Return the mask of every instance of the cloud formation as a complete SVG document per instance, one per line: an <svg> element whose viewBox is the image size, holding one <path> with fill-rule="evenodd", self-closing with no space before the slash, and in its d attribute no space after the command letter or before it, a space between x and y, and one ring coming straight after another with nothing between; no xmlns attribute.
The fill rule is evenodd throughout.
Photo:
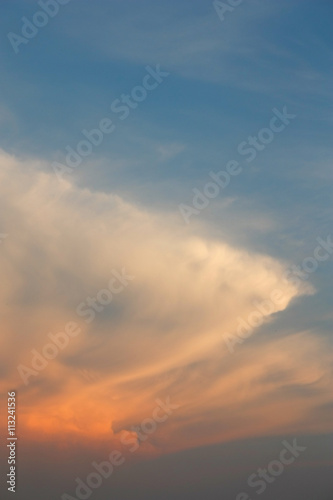
<svg viewBox="0 0 333 500"><path fill-rule="evenodd" d="M223 340L224 333L235 331L238 317L246 317L254 310L253 302L266 300L274 289L279 288L282 296L274 314L266 317L266 321L274 320L296 298L311 291L310 286L296 287L282 278L286 264L268 256L233 247L224 241L211 240L192 233L175 216L148 211L112 193L106 194L79 188L68 181L59 182L50 166L35 160L21 160L2 151L0 155L1 168L0 229L9 235L0 250L3 286L0 292L2 323L1 344L1 384L6 389L9 382L19 387L22 428L28 439L81 442L82 438L100 444L119 438L121 430L127 430L152 413L155 398L169 397L181 407L165 427L161 426L146 449L155 452L178 449L255 435L292 431L302 415L304 429L318 430L310 415L318 407L323 411L330 401L327 389L331 360L324 343L311 332L286 332L271 339L254 335L241 346L237 355L230 355ZM67 321L77 321L82 332L42 371L25 385L18 375L17 364L30 364L33 349L40 351L49 340L48 333L62 331ZM123 270L136 278L89 322L77 314L77 306L107 287L113 270Z"/></svg>

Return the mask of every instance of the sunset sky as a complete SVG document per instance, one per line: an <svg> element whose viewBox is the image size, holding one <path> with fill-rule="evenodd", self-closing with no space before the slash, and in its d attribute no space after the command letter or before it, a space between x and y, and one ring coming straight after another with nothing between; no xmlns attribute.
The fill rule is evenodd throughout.
<svg viewBox="0 0 333 500"><path fill-rule="evenodd" d="M332 224L332 29L333 3L329 0L253 0L217 2L198 0L70 0L2 0L0 7L0 85L0 303L1 321L0 348L1 424L1 497L22 500L112 500L222 499L227 500L330 500L332 496L333 395L332 306L333 235ZM7 391L17 391L17 492L7 492ZM248 478L278 459L285 444L295 442L306 449L259 493ZM94 488L85 479L115 451L114 472Z"/></svg>

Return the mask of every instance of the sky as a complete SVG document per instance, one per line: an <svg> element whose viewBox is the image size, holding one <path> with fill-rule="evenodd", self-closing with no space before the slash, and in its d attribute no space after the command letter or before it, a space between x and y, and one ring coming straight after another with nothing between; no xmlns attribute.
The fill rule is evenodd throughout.
<svg viewBox="0 0 333 500"><path fill-rule="evenodd" d="M223 2L196 0L95 0L2 0L0 7L0 201L1 331L0 335L1 437L1 490L6 499L14 494L8 490L7 392L16 391L16 500L186 499L275 500L329 500L332 496L332 289L333 251L332 220L332 2L328 0L230 0Z"/></svg>

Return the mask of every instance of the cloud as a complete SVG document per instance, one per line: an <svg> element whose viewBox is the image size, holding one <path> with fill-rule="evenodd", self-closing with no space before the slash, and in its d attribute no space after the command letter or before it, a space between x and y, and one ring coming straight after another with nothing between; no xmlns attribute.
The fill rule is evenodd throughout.
<svg viewBox="0 0 333 500"><path fill-rule="evenodd" d="M22 160L1 152L1 228L9 234L0 251L2 269L1 314L3 318L1 338L2 385L17 384L20 392L21 426L28 438L64 440L94 439L98 444L114 438L119 429L128 429L143 418L151 416L155 398L171 396L181 407L165 428L158 431L154 440L157 450L181 448L265 432L278 432L283 428L291 428L305 408L311 409L312 402L300 392L298 404L277 419L276 407L289 404L286 388L312 385L321 406L329 402L322 390L326 383L325 372L330 360L323 343L309 332L266 341L247 340L235 356L231 356L223 341L223 333L235 331L237 317L247 317L253 310L253 300L266 300L274 288L280 288L283 298L276 310L282 312L297 297L310 292L310 287L298 288L281 279L286 264L268 256L236 248L220 240L210 240L185 228L176 216L148 211L113 194L91 192L64 181L59 183L51 168L35 160ZM18 376L17 365L31 363L31 349L40 350L49 340L47 334L62 331L68 321L77 321L83 330L54 360L25 386ZM113 270L123 270L135 277L89 325L76 312L77 305L107 286ZM81 374L94 373L90 381Z"/></svg>

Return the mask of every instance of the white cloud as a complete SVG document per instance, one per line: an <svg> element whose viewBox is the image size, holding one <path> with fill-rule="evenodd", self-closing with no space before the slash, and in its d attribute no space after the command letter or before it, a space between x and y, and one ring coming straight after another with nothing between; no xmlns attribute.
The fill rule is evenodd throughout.
<svg viewBox="0 0 333 500"><path fill-rule="evenodd" d="M180 373L191 373L191 367L212 362L216 366L217 358L232 358L223 342L223 333L235 330L237 316L245 317L253 311L253 300L265 300L276 286L282 290L283 298L278 310L287 308L291 300L307 291L280 280L285 265L268 256L233 247L222 241L214 241L190 233L179 220L171 216L145 211L113 194L92 193L87 189L81 189L65 181L61 186L51 168L49 174L36 169L39 162L18 160L1 152L1 226L11 235L1 247L0 260L2 267L1 315L3 319L1 336L3 368L8 381L17 381L17 363L29 364L32 348L41 349L47 340L47 333L60 331L68 320L80 321L75 312L76 306L88 296L93 296L109 282L112 269L125 269L136 278L91 325L83 325L84 332L40 374L36 384L31 383L21 401L22 410L29 415L32 396L45 406L45 423L50 413L61 411L72 427L75 410L79 420L91 419L91 390L85 381L77 382L79 369L99 371L101 378L96 380L99 387L92 400L112 390L115 420L130 420L129 400L134 397L135 387L143 408L148 408L152 397L163 387L163 377L175 376L176 391L191 406L195 405L195 392L190 378L182 392ZM224 376L216 367L213 371L207 398L215 386L216 394L230 393L232 385L223 382ZM106 403L100 425L96 423L96 432L106 432L110 427L110 409ZM229 360L225 363L235 363L226 380L232 379L237 362ZM250 340L241 348L248 353L251 346ZM206 410L196 407L197 419ZM267 347L257 352L267 356ZM80 433L90 425L82 423ZM204 404L211 407L208 398ZM252 365L247 360L244 367Z"/></svg>

